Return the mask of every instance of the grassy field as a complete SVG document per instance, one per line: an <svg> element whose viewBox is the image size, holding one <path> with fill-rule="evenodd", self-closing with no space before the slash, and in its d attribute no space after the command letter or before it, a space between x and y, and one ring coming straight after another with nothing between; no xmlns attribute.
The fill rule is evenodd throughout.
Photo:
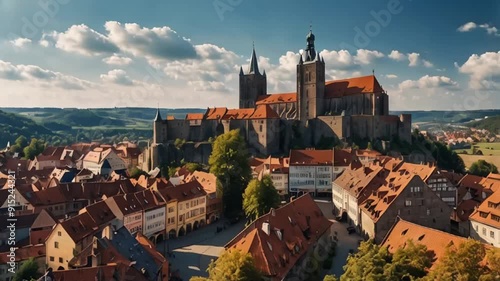
<svg viewBox="0 0 500 281"><path fill-rule="evenodd" d="M484 160L490 163L493 163L495 166L500 167L500 156L490 156L474 155L470 155L460 154L460 156L464 161L466 168L469 168L472 164L473 163L479 160Z"/></svg>
<svg viewBox="0 0 500 281"><path fill-rule="evenodd" d="M499 156L500 158L500 142L496 142L494 143L478 143L474 145L479 150L481 150L484 156ZM456 152L460 154L461 152L465 150L469 154L473 154L471 149L457 149Z"/></svg>

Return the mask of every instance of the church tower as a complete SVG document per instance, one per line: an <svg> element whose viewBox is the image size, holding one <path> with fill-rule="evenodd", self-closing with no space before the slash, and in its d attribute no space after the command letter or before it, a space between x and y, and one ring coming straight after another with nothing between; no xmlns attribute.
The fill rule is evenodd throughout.
<svg viewBox="0 0 500 281"><path fill-rule="evenodd" d="M255 48L253 48L251 59L248 71L246 74L243 72L243 68L240 68L239 81L239 108L254 108L258 97L260 96L267 95L267 80L265 70L262 75L259 71L258 64Z"/></svg>
<svg viewBox="0 0 500 281"><path fill-rule="evenodd" d="M314 45L315 37L311 29L306 38L307 46L303 53L300 55L299 62L297 66L297 87L299 118L299 120L303 123L318 116L324 115L324 104L325 82L325 64L319 53L316 53L315 47Z"/></svg>

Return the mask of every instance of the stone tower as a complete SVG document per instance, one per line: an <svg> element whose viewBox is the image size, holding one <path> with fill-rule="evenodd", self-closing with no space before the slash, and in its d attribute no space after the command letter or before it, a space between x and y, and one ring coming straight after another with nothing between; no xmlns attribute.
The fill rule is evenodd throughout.
<svg viewBox="0 0 500 281"><path fill-rule="evenodd" d="M258 64L255 48L253 48L249 69L247 74L243 73L243 68L240 68L239 81L240 88L239 89L239 108L254 108L258 97L262 96L267 94L267 80L265 70L262 75L259 71Z"/></svg>
<svg viewBox="0 0 500 281"><path fill-rule="evenodd" d="M325 81L325 64L319 53L316 53L315 47L314 45L315 37L311 30L306 38L307 42L307 46L305 50L301 55L297 67L297 90L298 100L299 120L303 123L318 116L324 115L324 103Z"/></svg>
<svg viewBox="0 0 500 281"><path fill-rule="evenodd" d="M158 107L157 112L155 118L153 122L153 143L158 144L163 142L165 136L163 136L163 124L159 109Z"/></svg>

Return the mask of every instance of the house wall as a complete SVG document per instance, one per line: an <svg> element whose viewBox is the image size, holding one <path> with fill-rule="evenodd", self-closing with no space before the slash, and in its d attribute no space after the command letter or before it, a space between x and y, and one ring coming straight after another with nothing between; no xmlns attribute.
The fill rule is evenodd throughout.
<svg viewBox="0 0 500 281"><path fill-rule="evenodd" d="M56 270L60 267L63 267L64 269L68 269L68 264L70 260L74 257L74 249L78 248L74 242L61 225L57 223L57 225L47 239L45 244L46 246L46 261L47 267L50 267ZM56 248L55 242L58 242L58 247ZM59 260L62 259L62 262Z"/></svg>
<svg viewBox="0 0 500 281"><path fill-rule="evenodd" d="M123 217L123 221L124 225L129 231L132 234L143 231L143 213L144 212L140 211L128 215Z"/></svg>
<svg viewBox="0 0 500 281"><path fill-rule="evenodd" d="M284 195L288 194L288 174L280 173L270 173L269 175L272 181L274 186L280 195Z"/></svg>
<svg viewBox="0 0 500 281"><path fill-rule="evenodd" d="M470 236L474 239L478 240L485 243L493 245L495 247L500 248L500 229L475 221L471 220L470 222L471 226L470 231Z"/></svg>
<svg viewBox="0 0 500 281"><path fill-rule="evenodd" d="M178 215L177 233L182 227L185 231L188 229L188 225L190 225L192 231L195 222L201 223L201 221L206 222L206 196L200 196L195 198L188 200L183 201L178 203L177 213Z"/></svg>
<svg viewBox="0 0 500 281"><path fill-rule="evenodd" d="M166 208L166 217L165 215L166 221L166 229L167 237L172 237L170 236L176 237L177 235L177 217L178 219L177 210L177 201L172 201L167 203ZM171 230L173 235L169 235L169 234Z"/></svg>
<svg viewBox="0 0 500 281"><path fill-rule="evenodd" d="M289 192L307 191L310 192L331 192L332 183L334 172L333 174L334 167L325 165L323 166L292 166L291 164L289 171Z"/></svg>
<svg viewBox="0 0 500 281"><path fill-rule="evenodd" d="M162 206L162 207L149 210L144 212L144 219L143 234L148 237L151 235L156 234L165 230L165 221L166 223L165 214L165 206Z"/></svg>

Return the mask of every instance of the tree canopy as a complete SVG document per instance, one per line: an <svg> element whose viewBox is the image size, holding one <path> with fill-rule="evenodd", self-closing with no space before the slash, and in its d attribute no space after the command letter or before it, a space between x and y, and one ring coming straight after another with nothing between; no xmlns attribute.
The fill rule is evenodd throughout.
<svg viewBox="0 0 500 281"><path fill-rule="evenodd" d="M43 152L45 148L45 144L44 141L40 140L35 139L37 138L32 138L30 144L23 149L24 155L25 158L28 159L33 160L35 157L36 156Z"/></svg>
<svg viewBox="0 0 500 281"><path fill-rule="evenodd" d="M36 279L40 277L42 275L38 273L39 266L34 259L35 258L30 258L25 262L23 263L15 275L13 279L13 281L19 281Z"/></svg>
<svg viewBox="0 0 500 281"><path fill-rule="evenodd" d="M230 281L259 281L263 280L263 276L254 265L254 260L250 254L245 254L238 250L233 249L229 251L225 250L217 260L211 262L207 270L209 274L209 278L197 277L192 277L189 281L217 281L221 280Z"/></svg>
<svg viewBox="0 0 500 281"><path fill-rule="evenodd" d="M469 169L469 173L479 176L484 177L488 176L491 173L498 173L498 168L493 164L481 159L471 164L470 168Z"/></svg>
<svg viewBox="0 0 500 281"><path fill-rule="evenodd" d="M243 197L243 208L247 217L252 221L265 214L269 212L271 208L277 208L280 203L280 199L278 191L276 190L270 177L266 175L267 176L263 176L262 180L254 179L250 182L245 190Z"/></svg>
<svg viewBox="0 0 500 281"><path fill-rule="evenodd" d="M340 279L341 281L354 280L387 280L391 281L406 280L413 280L425 276L427 270L431 265L431 259L427 253L427 248L420 244L416 244L409 240L406 247L399 249L393 254L389 253L386 247L382 247L375 244L371 241L362 242L357 253L348 257L347 263L344 267L345 272Z"/></svg>
<svg viewBox="0 0 500 281"><path fill-rule="evenodd" d="M232 130L217 137L213 144L212 153L209 158L210 172L216 176L220 183L219 187L222 188L222 196L225 216L231 218L238 216L242 209L242 195L245 188L251 178L251 171L248 160L248 154L245 141L238 130Z"/></svg>

